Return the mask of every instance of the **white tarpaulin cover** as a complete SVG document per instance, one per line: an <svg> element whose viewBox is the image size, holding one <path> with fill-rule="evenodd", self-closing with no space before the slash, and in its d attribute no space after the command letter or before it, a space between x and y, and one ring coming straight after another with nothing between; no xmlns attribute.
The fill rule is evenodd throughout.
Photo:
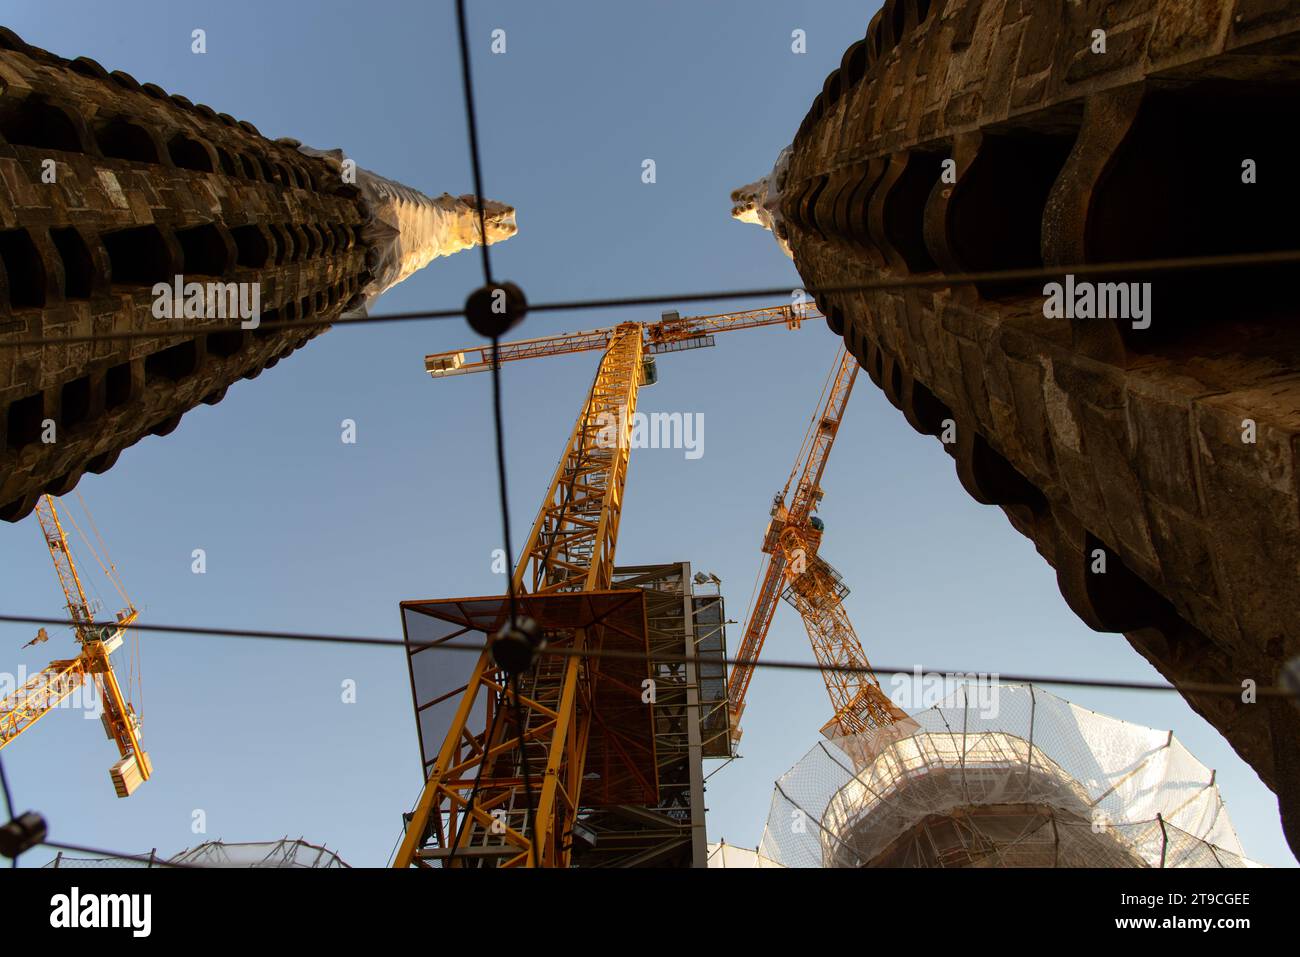
<svg viewBox="0 0 1300 957"><path fill-rule="evenodd" d="M722 842L708 844L707 867L712 868L779 868L783 866L767 858L763 857L754 849L737 846Z"/></svg>
<svg viewBox="0 0 1300 957"><path fill-rule="evenodd" d="M984 685L978 696L963 689L895 728L821 742L777 782L759 853L787 866L818 867L907 866L1256 866L1247 860L1210 772L1170 732L1150 729L1089 711L1033 686Z"/></svg>
<svg viewBox="0 0 1300 957"><path fill-rule="evenodd" d="M445 193L433 199L414 189L356 166L354 173L356 186L360 189L369 212L369 220L363 228L363 237L372 251L367 263L374 278L362 292L367 307L380 295L440 256L447 256L477 246L480 240L479 216L472 195L453 196ZM488 245L510 238L517 232L514 207L486 199L483 204ZM323 151L300 145L300 151L323 159L343 174L344 153L338 149Z"/></svg>
<svg viewBox="0 0 1300 957"><path fill-rule="evenodd" d="M772 170L767 176L732 191L732 217L742 222L759 225L772 232L784 254L788 257L793 258L788 241L787 229L780 209L780 196L792 151L789 146L780 152Z"/></svg>

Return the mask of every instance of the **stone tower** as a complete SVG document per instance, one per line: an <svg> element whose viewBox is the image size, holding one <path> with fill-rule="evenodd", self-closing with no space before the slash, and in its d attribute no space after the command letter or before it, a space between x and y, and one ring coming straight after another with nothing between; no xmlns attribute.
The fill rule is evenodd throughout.
<svg viewBox="0 0 1300 957"><path fill-rule="evenodd" d="M964 488L981 503L997 505L1054 568L1066 603L1093 629L1120 633L1170 681L1248 687L1277 684L1283 664L1300 653L1300 336L1291 265L1077 277L1096 287L1091 305L1061 312L1045 280L868 290L817 296L818 307L885 396L917 431L940 438L954 425L954 441L944 443ZM1032 3L1019 0L887 0L823 86L795 135L779 184L779 224L809 289L957 273L1295 250L1300 205L1288 130L1300 91L1300 10L1275 0ZM1283 699L1188 691L1184 695L1278 794L1291 848L1300 848L1300 711Z"/></svg>
<svg viewBox="0 0 1300 957"><path fill-rule="evenodd" d="M122 450L148 435L166 435L197 403L216 404L239 378L256 378L327 327L273 328L273 321L332 320L348 309L356 310L436 256L467 248L479 241L473 197L429 197L361 170L346 169L341 154L300 149L296 140L267 140L252 125L82 57L69 61L28 44L0 27L0 517L13 522L29 513L40 493L67 493L85 473L110 469ZM185 283L233 285L201 314L187 316L157 291L178 277ZM514 234L513 209L487 202L489 243ZM251 304L255 290L260 314L254 319L224 308ZM32 341L84 336L100 339L44 344ZM168 334L178 324L190 331Z"/></svg>

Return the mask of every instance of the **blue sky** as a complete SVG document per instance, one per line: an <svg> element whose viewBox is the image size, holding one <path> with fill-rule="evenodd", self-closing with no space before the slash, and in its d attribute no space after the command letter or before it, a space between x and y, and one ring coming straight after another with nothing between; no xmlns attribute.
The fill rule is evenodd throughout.
<svg viewBox="0 0 1300 957"><path fill-rule="evenodd" d="M333 330L256 380L235 385L220 404L191 411L171 436L141 441L109 472L79 485L145 620L398 637L398 601L500 592L490 554L500 543L488 377L429 380L422 356L476 342L460 319ZM728 191L766 172L848 44L863 34L875 4L851 2L472 3L470 7L486 195L518 207L519 235L493 249L497 275L518 282L532 301L799 284L797 274L765 232L730 220ZM363 866L385 862L421 782L406 666L401 651L183 637L143 637L145 739L156 775L129 800L116 800L106 774L115 754L97 726L73 711L53 714L3 753L17 804L44 812L55 840L169 854L207 839L238 841L304 836ZM430 193L472 191L451 3L77 2L4 3L3 22L29 42L69 57L82 55L317 148L341 147L361 165ZM1121 636L1091 633L1065 608L1050 568L997 510L969 500L936 440L916 434L863 375L826 474L824 555L853 587L847 605L872 661L904 667L1158 679ZM765 329L719 337L717 348L661 358L659 383L641 394L641 410L704 413L705 455L653 449L633 453L618 556L627 565L686 560L723 578L731 618L744 617L772 494L782 486L839 341L818 323L798 332ZM818 675L759 670L750 687L742 755L708 781L709 838L753 846L759 838L775 780L812 745L829 707ZM503 379L514 540L522 541L595 368L595 354L515 364ZM1172 694L1051 689L1087 708L1174 732L1217 776L1248 855L1268 864L1291 865L1272 795L1209 725ZM58 585L32 518L0 529L0 608L37 616L60 612ZM477 253L440 260L382 298L378 312L457 306L481 280ZM65 631L37 649L20 650L34 628L0 625L0 670L36 669L74 649ZM536 315L515 332L524 337L658 317L656 309ZM792 608L779 608L765 655L812 661L806 636ZM489 54L489 33L507 30L507 54ZM192 29L207 30L207 54L190 53ZM701 315L744 306L704 303L680 310ZM807 31L807 54L790 53L790 32ZM340 442L342 419L357 422L357 444ZM207 551L207 574L191 574L193 549ZM657 183L641 182L643 159L656 160ZM356 681L357 703L343 704L341 684ZM205 812L206 834L192 832L196 809Z"/></svg>

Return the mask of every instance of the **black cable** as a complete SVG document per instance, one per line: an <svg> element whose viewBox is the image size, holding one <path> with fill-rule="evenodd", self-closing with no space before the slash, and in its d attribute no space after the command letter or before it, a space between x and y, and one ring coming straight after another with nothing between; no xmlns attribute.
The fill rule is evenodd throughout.
<svg viewBox="0 0 1300 957"><path fill-rule="evenodd" d="M6 809L6 821L11 821L15 818L11 792L10 788L4 768L2 755L0 758L0 790L2 790ZM11 860L10 868L17 868L19 854L16 854Z"/></svg>
<svg viewBox="0 0 1300 957"><path fill-rule="evenodd" d="M135 855L123 854L105 850L45 840L38 844L58 849L97 855L108 858L145 861L150 861L154 859ZM0 789L3 793L8 819L12 821L15 817L11 791L4 769L2 756L0 759ZM11 859L10 868L17 868L19 855ZM168 864L164 862L153 861L163 866L181 867L186 865Z"/></svg>
<svg viewBox="0 0 1300 957"><path fill-rule="evenodd" d="M494 711L490 727L486 730L483 745L483 752L471 791L459 825L456 830L449 854L445 866L450 867L455 858L462 834L467 825L472 826L472 810L479 791L483 774L490 759L490 753L500 715L504 709L498 706ZM437 813L436 808L430 813Z"/></svg>
<svg viewBox="0 0 1300 957"><path fill-rule="evenodd" d="M965 274L961 276L920 277L816 290L820 294L893 289L939 287L974 282L1036 278L1072 272L1083 276L1093 272L1114 273L1300 261L1299 253L1286 253L1156 260L1141 264L1095 264L1064 269L1049 268ZM456 0L456 11L462 79L485 284L493 285L484 203L484 192L464 0ZM666 303L785 296L789 290L777 289L562 302L529 306L533 312L568 311L597 308L622 308ZM493 406L500 502L507 555L512 558L500 386L499 336L492 337ZM332 321L276 321L265 324L268 329L307 328L460 316L464 310L446 310L439 313L413 313ZM530 842L534 866L538 866L532 787L526 750L517 674L511 675L528 812L534 835ZM145 331L0 342L0 348L185 334L182 329L171 332ZM447 861L454 860L462 830L470 819L502 708L497 708L484 742L484 751L470 796ZM390 640L307 635L302 633L261 633L246 630L219 632L229 636L392 645ZM841 667L826 669L815 663L755 662L751 666L863 673L898 672L904 669ZM1134 682L1039 679L1037 683L1170 690L1177 688ZM140 857L47 841L45 846L121 859L154 861ZM510 626L518 622L513 570L508 585ZM140 630L217 634L205 629L135 625ZM619 657L611 652L552 648L551 653L574 652L587 656ZM13 815L9 786L0 761L0 779L10 819ZM193 332L223 331L218 327L196 327ZM1034 679L1010 677L1005 680L1034 683ZM18 621L14 616L0 616L0 621ZM630 653L648 661L649 655Z"/></svg>
<svg viewBox="0 0 1300 957"><path fill-rule="evenodd" d="M456 9L463 83L476 205L480 226L479 236L485 285L493 286L488 236L486 230L482 174L464 0L457 0ZM499 352L500 340L495 334L492 338L492 391L494 432L503 541L508 561L514 561L508 494ZM524 745L521 713L519 708L517 676L511 675L514 684L516 720L520 722L519 736L520 757L523 762L530 820L532 815L532 793ZM519 621L513 567L507 566L508 628L516 630ZM494 715L493 728L484 744L485 750L467 806L466 816L473 805L488 758L496 722L503 708L499 707ZM536 828L530 844L536 866ZM449 860L453 858L459 842L459 832Z"/></svg>
<svg viewBox="0 0 1300 957"><path fill-rule="evenodd" d="M4 768L2 756L0 756L0 790L2 790L7 814L6 820L14 820L14 811L11 791Z"/></svg>
<svg viewBox="0 0 1300 957"><path fill-rule="evenodd" d="M705 664L785 670L877 675L914 674L916 665L905 667L832 665L824 667L816 662L805 662L657 654L652 656L644 652L583 649L547 645L536 649L536 654L569 657L575 656L601 660L623 660ZM422 650L429 649L481 653L486 646L480 642L470 643L406 641L402 639L189 626L143 624L136 621L129 628L145 632L203 636L315 642ZM1071 686L1121 690L1155 691L1239 696L1242 690L1239 685L1196 682L1181 682L1175 685L1152 682L1007 674L997 673L998 680L1003 683ZM34 616L0 615L0 622L29 624L76 625L71 619ZM1300 694L1279 686L1258 686L1255 693L1264 697L1300 698ZM982 673L964 669L927 668L922 674L970 675Z"/></svg>
<svg viewBox="0 0 1300 957"><path fill-rule="evenodd" d="M514 568L509 565L514 559L508 498L507 471L505 461L505 445L500 377L499 338L495 335L492 339L492 367L491 371L493 403L493 413L499 494L504 544L507 559L509 626L513 628L518 624Z"/></svg>
<svg viewBox="0 0 1300 957"><path fill-rule="evenodd" d="M176 336L190 336L214 333L252 331L239 324L206 324L170 327L159 327L137 330L63 336L0 340L0 349L35 346ZM276 320L259 324L256 328L271 330L302 329L320 329L465 317L464 308L430 310L328 319Z"/></svg>
<svg viewBox="0 0 1300 957"><path fill-rule="evenodd" d="M946 287L966 284L1059 277L1069 273L1077 276L1227 268L1254 265L1280 265L1300 262L1300 249L1269 252L1096 263L992 271L911 276L823 286L776 287L534 303L528 303L528 312L552 312L626 308L692 302L768 298L787 298L795 287L812 296ZM195 325L164 330L145 330L87 335L0 340L0 349L44 345L229 331L240 331L240 326ZM335 320L286 320L261 324L263 328L322 328L461 317L465 316L463 308L372 315Z"/></svg>
<svg viewBox="0 0 1300 957"><path fill-rule="evenodd" d="M213 628L181 625L151 625L136 621L129 626L130 630L151 633L171 633L198 636L209 636L347 644L402 647L408 643L400 639L338 635L325 635L313 633L270 631L266 630ZM0 622L9 623L67 626L76 627L80 623L68 618L31 617L8 615L0 615ZM456 650L482 651L484 645L455 644L447 646ZM414 642L411 647L443 647L445 643L426 643Z"/></svg>
<svg viewBox="0 0 1300 957"><path fill-rule="evenodd" d="M517 674L510 675L513 693L515 716L518 729L518 740L528 813L525 823L524 836L529 839L533 865L535 869L540 867L538 855L537 842L538 827L535 817L535 804L529 762L526 749L524 717L520 702L519 683ZM529 833L530 827L532 833L530 838Z"/></svg>
<svg viewBox="0 0 1300 957"><path fill-rule="evenodd" d="M951 286L1002 281L1010 282L1063 276L1069 273L1078 276L1180 271L1252 265L1278 265L1300 262L1300 249L1253 253L1179 257L1145 260L1136 260L959 273L912 275L853 283L821 286L773 287L735 291L699 292L665 296L657 295L529 304L529 312L573 311L597 308L618 308L686 302L754 298L788 298L793 288L799 288L811 296L912 289L941 288Z"/></svg>
<svg viewBox="0 0 1300 957"><path fill-rule="evenodd" d="M203 869L202 865L166 861L150 856L128 854L96 848L59 842L45 840L40 842L41 845L57 849L112 859L137 861L143 863L148 863L154 866L182 869Z"/></svg>
<svg viewBox="0 0 1300 957"><path fill-rule="evenodd" d="M460 59L473 177L480 230L479 234L485 284L489 286L493 285L488 239L485 224L484 197L477 129L477 120L475 106L464 0L457 0L456 6Z"/></svg>

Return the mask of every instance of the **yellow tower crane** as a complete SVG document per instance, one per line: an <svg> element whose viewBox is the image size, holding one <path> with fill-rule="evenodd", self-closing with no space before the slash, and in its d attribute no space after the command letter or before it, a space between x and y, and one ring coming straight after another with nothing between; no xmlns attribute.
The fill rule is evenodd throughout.
<svg viewBox="0 0 1300 957"><path fill-rule="evenodd" d="M626 322L604 329L499 344L496 362L603 349L595 379L575 423L512 576L515 612L503 596L433 603L403 602L404 614L415 605L449 623L448 638L473 630L492 635L514 615L534 621L549 651L514 683L487 646L473 666L394 859L394 866L568 866L578 812L584 805L652 803L657 791L651 716L640 696L647 662L603 659L586 652L645 648L645 615L640 590L610 591L629 455L628 432L641 386L657 381L654 355L714 345L713 333L775 325L793 329L819 315L811 306L783 306L715 316L683 317L670 311L655 323ZM492 346L428 355L425 368L435 379L492 368ZM535 808L530 806L529 781L537 782ZM471 721L483 723L482 730L470 731Z"/></svg>
<svg viewBox="0 0 1300 957"><path fill-rule="evenodd" d="M101 718L108 737L115 742L121 758L109 770L118 797L126 797L151 776L151 763L140 742L140 724L134 708L123 693L109 656L123 644L129 626L136 620L138 613L123 591L126 608L118 612L112 625L96 623L53 498L47 495L39 500L35 511L65 597L66 606L81 652L74 658L53 661L0 702L0 750L7 746L90 680L95 686L102 709ZM31 645L48 638L43 628Z"/></svg>
<svg viewBox="0 0 1300 957"><path fill-rule="evenodd" d="M761 548L766 557L759 579L756 596L737 657L741 663L733 667L728 684L729 723L734 744L741 737L740 720L750 679L771 625L778 598L784 598L801 614L831 701L833 716L822 728L823 734L854 734L891 725L907 716L883 693L874 677L863 669L871 667L842 602L849 591L838 572L818 554L824 530L823 522L813 514L823 498L821 483L827 461L845 411L858 370L857 361L842 347L785 488L775 497Z"/></svg>

